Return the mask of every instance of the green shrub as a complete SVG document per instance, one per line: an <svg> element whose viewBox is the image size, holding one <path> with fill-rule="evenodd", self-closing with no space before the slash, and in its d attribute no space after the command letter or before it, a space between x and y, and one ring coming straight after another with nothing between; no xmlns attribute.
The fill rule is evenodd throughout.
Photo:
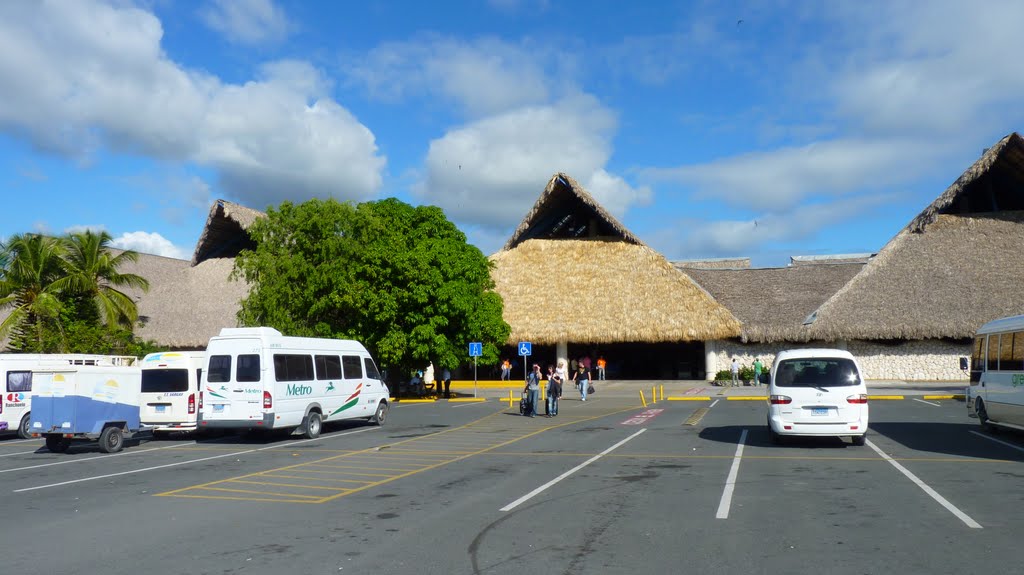
<svg viewBox="0 0 1024 575"><path fill-rule="evenodd" d="M721 370L716 373L714 380L717 381L731 381L732 378L730 370Z"/></svg>

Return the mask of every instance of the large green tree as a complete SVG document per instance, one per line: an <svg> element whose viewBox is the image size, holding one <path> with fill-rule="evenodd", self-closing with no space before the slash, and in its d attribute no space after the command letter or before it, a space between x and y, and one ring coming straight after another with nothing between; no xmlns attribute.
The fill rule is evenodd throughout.
<svg viewBox="0 0 1024 575"><path fill-rule="evenodd" d="M135 274L123 273L118 270L129 262L137 262L138 253L127 249L114 256L110 248L111 236L106 232L83 231L69 234L62 240L65 246L63 258L65 275L55 283L66 294L86 296L85 306L91 301L105 325L109 327L132 327L138 319L137 305L130 297L119 288L131 287L147 291L149 287L148 280Z"/></svg>
<svg viewBox="0 0 1024 575"><path fill-rule="evenodd" d="M414 207L395 199L357 204L313 200L297 205L287 202L269 210L266 218L255 223L249 231L258 246L236 258L236 272L253 286L238 312L241 324L272 326L290 335L360 339L392 373L393 379L404 377L408 370L433 361L435 365L455 367L468 361L468 342L484 342L481 363L492 364L498 361L498 346L504 345L511 330L502 318L502 303L490 275L490 262L436 206Z"/></svg>
<svg viewBox="0 0 1024 575"><path fill-rule="evenodd" d="M62 306L58 282L64 277L64 244L56 238L35 234L19 234L12 237L0 247L3 271L0 281L0 309L10 309L10 313L0 324L0 337L18 338L31 344L36 349L45 347L45 341L56 335L59 342L64 339L61 328L60 317Z"/></svg>

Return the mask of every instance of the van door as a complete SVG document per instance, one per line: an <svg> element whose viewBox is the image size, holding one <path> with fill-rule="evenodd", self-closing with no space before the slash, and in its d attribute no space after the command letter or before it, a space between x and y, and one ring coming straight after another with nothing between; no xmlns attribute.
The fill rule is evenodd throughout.
<svg viewBox="0 0 1024 575"><path fill-rule="evenodd" d="M264 416L264 405L272 405L273 400L270 392L264 387L262 379L261 358L258 353L233 355L211 353L208 358L207 370L203 375L203 420L263 422Z"/></svg>

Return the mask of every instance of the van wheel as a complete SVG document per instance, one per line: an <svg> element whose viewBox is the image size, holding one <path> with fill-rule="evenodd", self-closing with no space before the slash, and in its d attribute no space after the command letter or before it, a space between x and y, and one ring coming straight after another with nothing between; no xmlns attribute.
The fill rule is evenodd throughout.
<svg viewBox="0 0 1024 575"><path fill-rule="evenodd" d="M781 435L775 432L771 426L770 421L767 424L770 438L773 444L778 445L782 445L783 439Z"/></svg>
<svg viewBox="0 0 1024 575"><path fill-rule="evenodd" d="M53 453L62 453L67 451L71 442L69 438L65 438L58 435L47 435L45 439L46 446L49 451Z"/></svg>
<svg viewBox="0 0 1024 575"><path fill-rule="evenodd" d="M320 436L322 429L322 424L321 413L313 411L308 414L306 424L303 433L303 437L310 439L315 439Z"/></svg>
<svg viewBox="0 0 1024 575"><path fill-rule="evenodd" d="M375 413L371 418L371 422L379 426L383 426L387 417L388 409L386 402L380 401Z"/></svg>
<svg viewBox="0 0 1024 575"><path fill-rule="evenodd" d="M18 429L18 437L23 439L27 439L31 438L30 423L31 419L30 412L24 415L20 422Z"/></svg>
<svg viewBox="0 0 1024 575"><path fill-rule="evenodd" d="M987 416L987 412L983 400L976 398L976 412L978 416L979 422L983 430L994 433L995 429Z"/></svg>
<svg viewBox="0 0 1024 575"><path fill-rule="evenodd" d="M119 427L111 426L106 428L101 432L99 440L99 447L102 453L116 453L122 450L124 440L122 431Z"/></svg>
<svg viewBox="0 0 1024 575"><path fill-rule="evenodd" d="M864 434L851 437L853 445L858 446L864 446L866 442L866 433Z"/></svg>

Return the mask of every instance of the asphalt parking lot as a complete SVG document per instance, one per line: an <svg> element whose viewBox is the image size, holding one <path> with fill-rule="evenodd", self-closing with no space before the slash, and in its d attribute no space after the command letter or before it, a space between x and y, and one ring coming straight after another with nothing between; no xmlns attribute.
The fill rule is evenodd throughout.
<svg viewBox="0 0 1024 575"><path fill-rule="evenodd" d="M772 445L764 424L765 407L762 401L652 401L644 408L636 398L607 394L583 403L567 396L557 418L526 418L493 397L478 403L436 402L395 405L384 428L354 423L331 426L317 441L277 436L170 437L129 446L121 454L103 455L92 445L75 446L67 454L50 454L39 440L0 439L1 516L7 520L5 571L24 573L279 573L283 572L486 573L942 573L1014 570L1024 499L1018 486L1024 474L1024 436L1010 433L987 435L967 416L963 401L911 397L896 401L872 401L869 444L858 448L843 440L823 439Z"/></svg>

